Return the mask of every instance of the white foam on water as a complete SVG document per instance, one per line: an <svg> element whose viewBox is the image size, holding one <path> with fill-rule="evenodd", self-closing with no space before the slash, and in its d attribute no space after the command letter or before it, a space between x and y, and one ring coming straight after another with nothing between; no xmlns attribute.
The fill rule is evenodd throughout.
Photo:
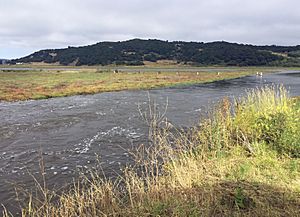
<svg viewBox="0 0 300 217"><path fill-rule="evenodd" d="M94 136L87 138L83 139L82 142L79 143L75 145L74 152L78 154L83 154L87 153L90 149L93 143L102 138L109 137L120 136L125 135L123 136L127 139L137 139L139 138L144 134L136 132L136 130L131 128L127 129L120 126L116 126L106 131L101 131L97 132ZM100 144L95 144L98 145Z"/></svg>
<svg viewBox="0 0 300 217"><path fill-rule="evenodd" d="M96 112L96 115L103 116L107 115L106 114L105 112Z"/></svg>

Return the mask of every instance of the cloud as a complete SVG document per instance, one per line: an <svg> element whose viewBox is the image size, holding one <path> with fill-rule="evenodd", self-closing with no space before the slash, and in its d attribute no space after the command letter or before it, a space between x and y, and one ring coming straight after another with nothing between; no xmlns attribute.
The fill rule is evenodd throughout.
<svg viewBox="0 0 300 217"><path fill-rule="evenodd" d="M2 0L0 4L1 9L0 18L0 57L19 57L40 49L84 45L104 41L112 41L125 40L133 38L155 38L169 40L206 41L222 40L242 43L292 45L299 44L300 26L300 14L298 10L300 2L296 0L243 0L146 0L114 0L108 1L96 0Z"/></svg>

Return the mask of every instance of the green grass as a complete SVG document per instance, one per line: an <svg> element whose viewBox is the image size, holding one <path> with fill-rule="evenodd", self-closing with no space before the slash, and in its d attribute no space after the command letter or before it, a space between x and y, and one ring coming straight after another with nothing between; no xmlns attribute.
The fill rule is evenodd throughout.
<svg viewBox="0 0 300 217"><path fill-rule="evenodd" d="M283 87L268 87L250 92L245 97L234 102L224 99L212 112L210 116L192 129L188 131L173 129L172 125L163 123L161 114L143 115L149 125L152 146L148 148L144 146L139 147L134 156L137 162L135 166L124 168L124 174L117 180L113 181L100 178L94 171L89 178L83 176L72 189L59 196L58 201L52 202L53 195L45 188L39 187L44 198L36 198L32 197L28 204L25 204L22 210L22 216L151 216L275 216L299 216L300 198L300 160L299 155L300 133L300 105L299 100L288 98L288 94ZM150 106L151 110L155 111L156 105ZM277 123L278 118L282 124ZM9 216L8 212L3 216Z"/></svg>
<svg viewBox="0 0 300 217"><path fill-rule="evenodd" d="M191 68L180 67L171 69L175 71L164 71L164 67L156 68L150 68L122 67L126 72L114 74L112 68L100 68L96 69L90 68L72 68L65 70L50 70L44 69L32 71L18 71L8 70L0 71L0 101L12 101L34 99L43 99L57 97L85 94L91 94L110 91L141 89L147 89L171 86L180 85L187 85L197 83L213 82L219 80L235 78L256 73L257 70L262 71L277 71L273 68L195 68ZM199 73L188 71L192 69L199 69ZM218 70L221 71L220 75L216 75ZM140 74L135 70L141 70ZM178 75L177 70L181 72ZM144 72L145 69L149 70Z"/></svg>

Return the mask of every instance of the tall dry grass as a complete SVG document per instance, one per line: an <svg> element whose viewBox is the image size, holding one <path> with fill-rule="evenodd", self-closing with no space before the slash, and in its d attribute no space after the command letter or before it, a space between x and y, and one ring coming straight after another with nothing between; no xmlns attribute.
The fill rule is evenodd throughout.
<svg viewBox="0 0 300 217"><path fill-rule="evenodd" d="M300 204L300 188L299 129L299 117L300 111L283 87L268 87L248 92L246 96L233 102L225 98L213 111L211 116L201 122L201 124L187 131L179 130L165 120L165 110L160 113L155 103L150 104L146 113L141 111L142 117L149 126L149 135L150 145L141 145L133 155L137 163L130 167L124 168L124 175L115 180L103 179L96 173L92 173L90 177L82 177L70 190L65 192L53 203L50 191L40 188L45 196L41 198L31 198L28 203L22 209L22 216L59 216L63 217L74 216L299 216ZM9 216L7 209L2 215Z"/></svg>

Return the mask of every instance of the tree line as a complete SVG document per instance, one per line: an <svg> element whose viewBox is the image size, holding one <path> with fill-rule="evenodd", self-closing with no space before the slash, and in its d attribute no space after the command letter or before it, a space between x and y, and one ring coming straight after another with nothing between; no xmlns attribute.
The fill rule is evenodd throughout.
<svg viewBox="0 0 300 217"><path fill-rule="evenodd" d="M143 65L145 61L156 62L160 60L173 60L179 63L199 65L246 66L280 65L287 64L300 65L299 56L300 58L300 46L258 46L241 44L224 42L225 41L206 43L200 42L166 41L151 39L148 40L136 39L120 42L101 42L93 45L78 47L70 47L62 49L54 49L42 50L22 58L12 60L11 63L23 62L24 63L36 62L57 63L64 65L107 65L111 64L122 65Z"/></svg>

